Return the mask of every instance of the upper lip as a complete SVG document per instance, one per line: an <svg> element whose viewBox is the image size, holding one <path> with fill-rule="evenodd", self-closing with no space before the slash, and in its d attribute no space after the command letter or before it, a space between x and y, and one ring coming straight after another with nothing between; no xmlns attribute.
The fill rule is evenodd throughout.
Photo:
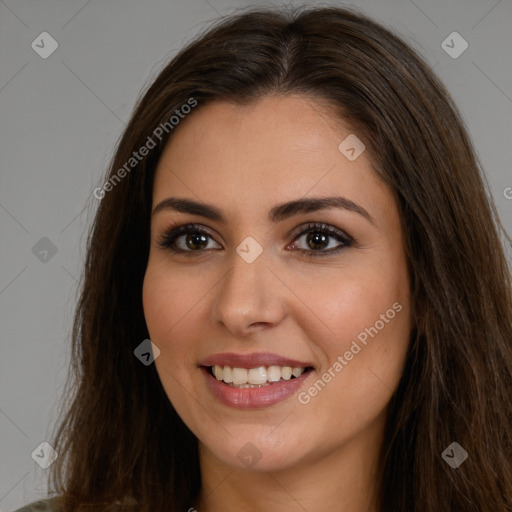
<svg viewBox="0 0 512 512"><path fill-rule="evenodd" d="M265 366L279 366L302 367L309 367L313 366L309 363L288 358L277 354L261 352L259 353L241 354L233 353L221 353L210 356L203 360L199 365L207 367L216 365L221 366L228 366L247 369Z"/></svg>

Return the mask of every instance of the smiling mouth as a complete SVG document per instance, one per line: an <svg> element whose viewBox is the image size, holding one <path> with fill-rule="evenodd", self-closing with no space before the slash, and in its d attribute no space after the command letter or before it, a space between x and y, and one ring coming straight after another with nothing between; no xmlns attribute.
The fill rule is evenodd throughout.
<svg viewBox="0 0 512 512"><path fill-rule="evenodd" d="M205 368L217 381L221 381L230 387L237 388L258 388L272 385L276 383L292 380L314 369L310 366L304 367L278 366L262 366L254 368L241 368L237 367L213 365Z"/></svg>

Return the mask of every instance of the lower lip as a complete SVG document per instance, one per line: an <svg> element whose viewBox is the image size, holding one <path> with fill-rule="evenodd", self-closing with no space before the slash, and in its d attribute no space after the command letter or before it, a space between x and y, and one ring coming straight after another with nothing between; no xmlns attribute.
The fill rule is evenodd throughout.
<svg viewBox="0 0 512 512"><path fill-rule="evenodd" d="M207 368L201 367L204 376L208 387L214 396L226 405L238 408L261 408L273 405L282 401L294 394L297 389L302 385L312 372L312 370L305 372L299 377L285 381L276 382L265 386L252 388L238 388L232 387L212 376Z"/></svg>

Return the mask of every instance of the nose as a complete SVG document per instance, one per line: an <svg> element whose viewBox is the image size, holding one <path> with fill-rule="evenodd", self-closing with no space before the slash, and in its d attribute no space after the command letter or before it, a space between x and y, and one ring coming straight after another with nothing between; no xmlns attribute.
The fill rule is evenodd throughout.
<svg viewBox="0 0 512 512"><path fill-rule="evenodd" d="M236 337L241 338L246 337L260 330L267 329L280 323L286 315L285 294L290 293L271 267L264 251L254 262L248 263L236 253L233 254L233 265L218 285L214 304L212 310L214 324L221 324Z"/></svg>

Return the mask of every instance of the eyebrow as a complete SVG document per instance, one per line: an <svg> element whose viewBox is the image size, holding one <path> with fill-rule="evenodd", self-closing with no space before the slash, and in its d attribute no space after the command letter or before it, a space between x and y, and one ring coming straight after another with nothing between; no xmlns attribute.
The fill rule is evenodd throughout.
<svg viewBox="0 0 512 512"><path fill-rule="evenodd" d="M303 198L291 201L272 207L268 214L270 222L276 223L300 213L308 213L332 208L342 209L354 212L366 218L370 223L374 224L374 220L367 211L361 206L346 198L338 196L326 197ZM167 210L172 210L184 213L198 215L216 221L225 222L225 219L220 209L213 205L186 198L181 198L169 197L157 204L153 210L152 214L153 216L162 211Z"/></svg>

